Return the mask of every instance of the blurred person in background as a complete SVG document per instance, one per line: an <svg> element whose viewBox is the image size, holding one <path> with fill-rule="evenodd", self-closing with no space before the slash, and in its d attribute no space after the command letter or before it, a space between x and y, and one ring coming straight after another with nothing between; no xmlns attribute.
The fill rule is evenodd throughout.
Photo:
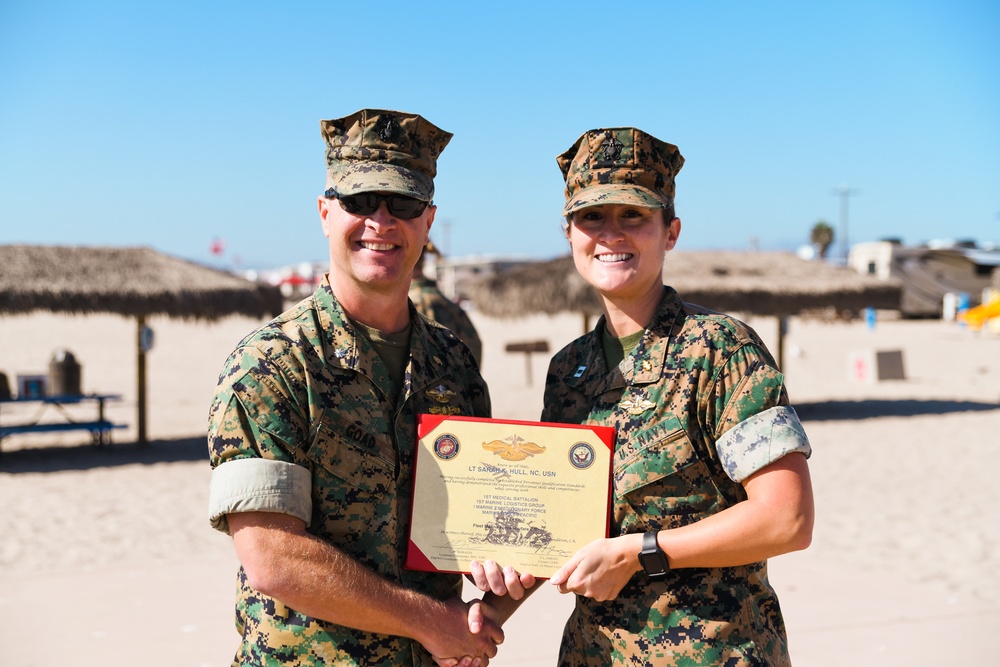
<svg viewBox="0 0 1000 667"><path fill-rule="evenodd" d="M429 277L424 273L426 255L431 254L439 258L441 254L431 241L427 242L415 267L409 291L409 297L418 312L456 334L469 348L478 364L482 364L482 344L478 334L469 316L461 306L445 296L439 288L436 280Z"/></svg>

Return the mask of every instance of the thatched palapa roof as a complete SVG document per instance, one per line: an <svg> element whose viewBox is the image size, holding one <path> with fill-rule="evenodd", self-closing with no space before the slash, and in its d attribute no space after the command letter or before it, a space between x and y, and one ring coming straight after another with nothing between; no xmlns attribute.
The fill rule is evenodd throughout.
<svg viewBox="0 0 1000 667"><path fill-rule="evenodd" d="M0 247L0 313L9 314L43 311L74 313L114 313L129 316L167 315L173 317L212 320L235 314L259 317L281 313L282 299L278 288L260 285L231 274L167 255L145 247L131 248L9 245Z"/></svg>
<svg viewBox="0 0 1000 667"><path fill-rule="evenodd" d="M664 282L677 290L683 300L719 311L783 316L823 308L857 312L865 308L896 309L900 307L901 287L897 284L863 276L851 269L801 259L788 252L674 251L667 254L664 269ZM565 311L597 314L601 312L596 294L576 272L571 256L529 264L476 281L468 287L469 295L483 313L498 317L517 317L535 313L554 314Z"/></svg>
<svg viewBox="0 0 1000 667"><path fill-rule="evenodd" d="M137 325L137 441L146 443L146 349L141 341L146 317L156 315L207 320L238 314L257 317L279 314L282 309L282 298L278 287L261 285L230 274L144 248L9 245L0 247L0 314L18 314L42 311L69 313L109 313L135 317Z"/></svg>

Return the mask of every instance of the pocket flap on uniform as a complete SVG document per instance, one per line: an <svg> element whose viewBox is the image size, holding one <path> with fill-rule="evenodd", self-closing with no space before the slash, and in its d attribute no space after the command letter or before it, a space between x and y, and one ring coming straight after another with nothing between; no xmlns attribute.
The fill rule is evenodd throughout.
<svg viewBox="0 0 1000 667"><path fill-rule="evenodd" d="M677 418L672 415L640 431L635 432L620 446L614 470L615 487L619 496L623 496L641 487L652 483L675 473L699 460L686 432Z"/></svg>
<svg viewBox="0 0 1000 667"><path fill-rule="evenodd" d="M376 438L355 424L338 423L328 424L325 420L318 427L306 453L307 457L329 473L358 489L376 494L382 494L390 487L393 477L394 464L386 460L377 448L378 442Z"/></svg>

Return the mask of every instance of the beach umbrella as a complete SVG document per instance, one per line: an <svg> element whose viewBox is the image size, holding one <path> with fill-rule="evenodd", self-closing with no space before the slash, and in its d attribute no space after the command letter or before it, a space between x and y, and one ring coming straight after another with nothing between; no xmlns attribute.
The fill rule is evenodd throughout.
<svg viewBox="0 0 1000 667"><path fill-rule="evenodd" d="M778 317L779 326L779 365L783 354L783 335L787 328L787 317L811 311L831 310L856 313L866 308L899 310L902 290L898 283L861 275L851 269L803 259L787 252L673 251L666 254L663 273L664 283L674 287L684 301L722 312L735 312ZM472 282L466 289L480 311L493 317L510 318L540 313L580 312L584 317L584 331L590 330L590 319L602 312L596 294L576 272L571 255L551 260L526 264Z"/></svg>
<svg viewBox="0 0 1000 667"><path fill-rule="evenodd" d="M137 327L137 422L139 442L146 443L146 355L152 340L145 318L156 315L210 321L233 315L260 317L279 314L283 308L279 288L249 281L233 274L161 253L147 247L104 247L0 245L0 314L22 314L38 311L62 313L113 313L136 318Z"/></svg>

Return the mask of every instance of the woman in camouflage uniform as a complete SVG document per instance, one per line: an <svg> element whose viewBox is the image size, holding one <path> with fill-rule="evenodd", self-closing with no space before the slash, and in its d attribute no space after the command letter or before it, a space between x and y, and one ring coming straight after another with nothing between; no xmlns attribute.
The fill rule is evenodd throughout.
<svg viewBox="0 0 1000 667"><path fill-rule="evenodd" d="M685 302L661 280L665 253L674 248L682 225L673 212L674 178L684 162L677 148L632 127L588 131L558 160L566 181L566 232L578 272L598 291L604 313L594 330L568 345L553 357L547 377L542 421L608 425L616 429L611 537L583 547L550 580L562 593L577 593L576 606L565 628L559 665L716 665L788 665L787 639L777 599L767 577L766 558L809 546L814 509L807 465L810 447L794 410L789 407L781 373L755 332L737 320ZM487 586L487 574L480 569L477 583Z"/></svg>

